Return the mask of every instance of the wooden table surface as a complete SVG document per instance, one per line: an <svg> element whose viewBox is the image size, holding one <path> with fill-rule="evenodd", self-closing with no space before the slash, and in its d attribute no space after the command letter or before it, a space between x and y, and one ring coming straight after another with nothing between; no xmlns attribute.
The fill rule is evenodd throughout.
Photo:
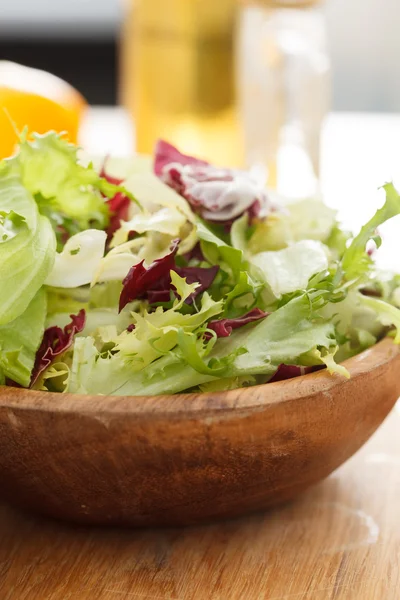
<svg viewBox="0 0 400 600"><path fill-rule="evenodd" d="M315 600L398 600L400 596L400 411L399 404L381 428L362 450L327 480L307 492L296 501L275 510L234 521L180 530L107 530L73 527L22 514L12 508L0 505L0 600Z"/></svg>

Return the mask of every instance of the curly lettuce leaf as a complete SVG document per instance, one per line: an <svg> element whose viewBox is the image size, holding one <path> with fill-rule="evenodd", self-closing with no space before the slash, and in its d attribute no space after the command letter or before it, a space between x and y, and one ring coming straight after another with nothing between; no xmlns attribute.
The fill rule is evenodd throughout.
<svg viewBox="0 0 400 600"><path fill-rule="evenodd" d="M235 286L228 292L224 298L224 317L229 318L236 318L241 316L244 312L248 312L254 308L256 304L260 304L260 294L264 287L262 283L256 281L245 271L241 271L238 278Z"/></svg>
<svg viewBox="0 0 400 600"><path fill-rule="evenodd" d="M206 343L196 332L184 327L173 327L174 339L168 339L165 334L160 340L164 346L158 356L149 363L144 362L136 372L130 359L129 348L106 357L99 354L91 338L77 338L78 352L75 348L70 391L122 395L148 395L180 392L221 379L246 378L259 374L273 376L280 364L302 364L302 357L316 349L324 351L324 356L333 351L337 345L333 323L317 319L312 309L312 300L306 294L293 300L257 324L247 325L227 338ZM316 365L324 364L321 358L316 354L307 358L307 365L311 362ZM173 342L178 343L170 351L166 350ZM126 334L126 339L133 334Z"/></svg>
<svg viewBox="0 0 400 600"><path fill-rule="evenodd" d="M214 301L205 291L202 298L199 310L195 312L181 312L186 300L196 291L197 283L189 284L175 272L171 270L171 281L180 299L175 301L171 309L163 310L160 306L153 312L144 311L143 315L132 313L132 319L135 326L134 330L130 332L123 332L116 340L115 350L120 352L131 362L133 370L140 370L157 358L173 349L177 342L179 328L186 332L193 332L223 311L223 303Z"/></svg>
<svg viewBox="0 0 400 600"><path fill-rule="evenodd" d="M400 213L400 196L391 182L382 187L386 193L386 200L384 204L366 224L362 228L358 235L354 238L344 253L341 262L341 267L346 281L351 283L360 284L370 271L374 262L366 250L367 245L370 240L375 240L379 247L380 241L377 235L377 230L379 226Z"/></svg>
<svg viewBox="0 0 400 600"><path fill-rule="evenodd" d="M52 223L55 230L61 230L68 237L79 230L84 230L89 228L104 229L109 222L109 209L104 198L112 198L119 192L124 192L134 201L133 196L127 192L124 187L110 183L95 170L91 164L84 166L79 162L78 147L69 143L60 135L54 132L49 132L43 135L33 133L28 140L26 133L22 135L17 154L6 161L7 166L20 175L24 187L31 193L38 205L40 210Z"/></svg>
<svg viewBox="0 0 400 600"><path fill-rule="evenodd" d="M60 360L50 365L39 377L32 387L32 389L61 393L66 392L68 388L70 375L70 366L61 359Z"/></svg>

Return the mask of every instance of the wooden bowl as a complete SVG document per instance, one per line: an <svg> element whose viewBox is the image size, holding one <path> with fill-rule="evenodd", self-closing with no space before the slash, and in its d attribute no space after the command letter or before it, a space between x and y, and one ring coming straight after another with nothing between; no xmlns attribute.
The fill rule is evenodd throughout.
<svg viewBox="0 0 400 600"><path fill-rule="evenodd" d="M352 377L348 380L322 372L282 382L219 393L148 397L92 397L46 393L0 387L0 489L3 496L15 504L57 518L86 523L137 525L180 525L239 515L285 501L327 476L361 447L386 417L400 393L400 350L388 338L362 354L346 362Z"/></svg>

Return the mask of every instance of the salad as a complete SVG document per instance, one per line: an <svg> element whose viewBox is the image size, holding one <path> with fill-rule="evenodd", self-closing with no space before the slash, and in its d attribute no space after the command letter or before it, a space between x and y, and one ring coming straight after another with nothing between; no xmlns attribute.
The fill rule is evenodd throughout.
<svg viewBox="0 0 400 600"><path fill-rule="evenodd" d="M249 173L214 166L183 154L162 140L157 145L153 161L140 157L129 160L107 159L96 165L80 156L78 148L66 142L63 137L51 132L45 135L22 135L16 155L0 162L0 384L56 392L113 395L150 395L196 391L217 391L272 382L327 368L334 376L349 377L342 361L368 348L388 333L400 344L400 277L378 271L374 263L374 251L382 243L377 232L380 225L400 212L400 197L392 184L385 184L386 202L355 237L342 229L333 210L314 197L290 203L263 188Z"/></svg>

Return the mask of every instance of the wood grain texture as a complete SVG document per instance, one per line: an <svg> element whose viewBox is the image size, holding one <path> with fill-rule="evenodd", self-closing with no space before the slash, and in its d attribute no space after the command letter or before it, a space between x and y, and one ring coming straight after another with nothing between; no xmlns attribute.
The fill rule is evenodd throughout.
<svg viewBox="0 0 400 600"><path fill-rule="evenodd" d="M377 434L355 456L328 479L304 494L297 500L278 509L234 521L182 529L143 530L72 527L19 513L15 510L0 505L0 600L398 600L400 585L400 409L396 408Z"/></svg>
<svg viewBox="0 0 400 600"><path fill-rule="evenodd" d="M224 393L136 398L117 398L65 396L6 388L0 389L0 471L1 495L14 503L41 513L76 522L139 525L180 525L236 516L287 500L328 475L355 452L372 434L389 412L400 392L400 351L390 340L384 340L374 348L346 363L352 376L349 382L322 372L294 380Z"/></svg>

